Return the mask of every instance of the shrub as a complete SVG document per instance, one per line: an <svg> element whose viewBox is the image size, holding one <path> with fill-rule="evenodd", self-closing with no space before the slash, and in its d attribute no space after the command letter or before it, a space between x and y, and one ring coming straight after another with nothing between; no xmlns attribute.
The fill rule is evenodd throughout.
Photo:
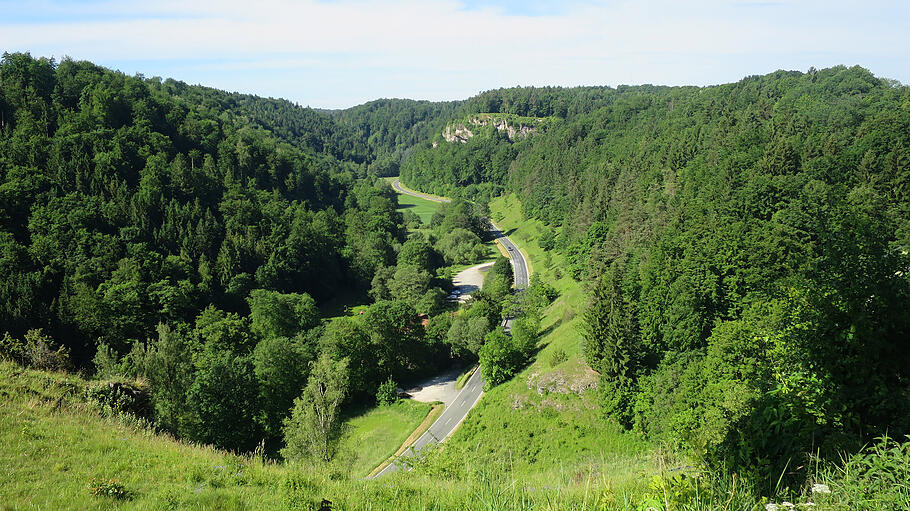
<svg viewBox="0 0 910 511"><path fill-rule="evenodd" d="M98 496L108 497L119 500L130 500L134 495L121 483L113 479L102 479L92 478L89 482L88 490L91 495Z"/></svg>
<svg viewBox="0 0 910 511"><path fill-rule="evenodd" d="M28 330L23 340L15 339L6 332L0 342L0 357L14 361L22 365L39 369L60 371L69 369L71 365L69 348L59 346L49 337L43 334L41 329Z"/></svg>
<svg viewBox="0 0 910 511"><path fill-rule="evenodd" d="M139 418L152 419L153 409L150 396L146 390L134 384L117 382L106 382L97 384L86 389L85 394L86 400L94 405L105 415L118 415L127 413Z"/></svg>
<svg viewBox="0 0 910 511"><path fill-rule="evenodd" d="M397 386L391 377L379 385L376 395L376 401L379 406L389 406L398 401Z"/></svg>
<svg viewBox="0 0 910 511"><path fill-rule="evenodd" d="M97 346L96 353L92 361L95 368L95 378L108 378L122 374L118 358L117 353L106 344L102 343Z"/></svg>
<svg viewBox="0 0 910 511"><path fill-rule="evenodd" d="M564 350L558 348L551 353L549 359L549 363L550 367L554 367L564 362L568 359L566 354Z"/></svg>
<svg viewBox="0 0 910 511"><path fill-rule="evenodd" d="M513 337L508 336L500 326L486 335L484 344L479 351L479 359L486 389L491 388L512 378L521 368L527 360L526 355L521 346L518 346Z"/></svg>

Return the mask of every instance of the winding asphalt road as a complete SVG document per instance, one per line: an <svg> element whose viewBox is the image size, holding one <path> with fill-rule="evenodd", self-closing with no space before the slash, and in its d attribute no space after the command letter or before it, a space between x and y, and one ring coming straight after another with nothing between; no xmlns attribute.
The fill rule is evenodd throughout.
<svg viewBox="0 0 910 511"><path fill-rule="evenodd" d="M412 456L428 445L445 441L464 420L469 412L479 401L483 393L483 382L479 367L472 375L461 390L452 404L446 407L440 417L398 458ZM378 478L401 469L401 464L393 461L373 477Z"/></svg>
<svg viewBox="0 0 910 511"><path fill-rule="evenodd" d="M442 442L451 435L464 420L469 412L479 401L483 393L483 382L479 366L465 384L453 403L444 410L442 415L398 458L412 456L428 445ZM527 264L523 255L516 245L494 224L491 233L507 248L513 267L515 285L516 289L525 289L529 283ZM450 199L435 197L402 188L398 178L391 184L398 192L436 202L450 203ZM374 476L375 479L401 469L402 465L395 460ZM511 326L511 318L506 318L502 324L508 332Z"/></svg>

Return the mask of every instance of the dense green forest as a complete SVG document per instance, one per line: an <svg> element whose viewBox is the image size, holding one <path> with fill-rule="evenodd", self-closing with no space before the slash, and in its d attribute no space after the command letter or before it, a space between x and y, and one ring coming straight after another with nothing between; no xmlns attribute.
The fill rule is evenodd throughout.
<svg viewBox="0 0 910 511"><path fill-rule="evenodd" d="M764 474L781 474L789 463L804 467L806 453L832 454L885 433L905 434L910 423L906 408L910 355L910 288L905 274L910 266L910 90L857 67L804 72L781 72L716 87L622 87L615 89L513 89L487 92L484 111L555 117L545 131L515 141L495 132L477 135L463 143L423 144L402 168L402 180L415 188L435 191L481 183L517 193L526 216L541 219L551 226L543 244L568 256L567 272L591 288L591 305L586 314L585 351L588 362L602 374L603 410L610 418L646 434L686 446L713 463ZM567 112L568 97L596 97Z"/></svg>
<svg viewBox="0 0 910 511"><path fill-rule="evenodd" d="M0 64L0 316L3 355L32 366L145 378L150 384L152 410L138 410L162 428L191 439L242 450L251 449L264 439L274 448L281 446L282 424L308 380L309 368L350 363L350 381L345 378L345 402L371 402L381 381L410 381L452 358L447 345L426 340L417 312L439 314L448 285L436 275L440 265L470 262L483 230L472 209L454 205L436 223L452 235L440 240L441 254L421 235L407 240L395 193L383 182L364 177L365 147L327 115L284 102L226 93L173 81L130 77L84 62L39 60L23 54L6 54ZM344 318L325 327L321 307L368 296L377 300L361 318Z"/></svg>
<svg viewBox="0 0 910 511"><path fill-rule="evenodd" d="M511 267L500 258L471 302L460 308L445 301L452 269L488 258L486 223L490 200L514 193L525 217L545 224L538 245L566 262L551 273L573 279L588 297L577 341L599 380L600 419L689 455L717 471L759 480L806 480L813 460L838 458L887 433L898 439L910 432L910 280L910 89L857 67L774 73L713 87L534 87L492 90L460 102L379 100L342 111L323 112L276 100L114 72L89 63L4 53L0 74L0 355L34 367L147 380L150 402L130 402L129 394L108 397L177 436L244 452L263 445L273 457L331 459L338 418L348 409L395 400L395 387L453 363L479 363L488 388L512 379L537 353L542 313L559 293L537 278L525 294L511 294ZM399 175L406 186L455 198L424 224L412 213L399 214L397 197L379 176ZM316 412L332 419L317 442L311 434ZM519 316L509 336L497 324L514 314Z"/></svg>

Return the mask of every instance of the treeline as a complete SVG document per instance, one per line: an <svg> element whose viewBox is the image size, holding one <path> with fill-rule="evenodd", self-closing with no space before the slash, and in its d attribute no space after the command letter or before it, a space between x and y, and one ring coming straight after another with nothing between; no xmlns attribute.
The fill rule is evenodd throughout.
<svg viewBox="0 0 910 511"><path fill-rule="evenodd" d="M906 276L909 218L907 186L910 181L910 91L857 68L834 68L806 73L776 73L718 87L671 89L635 94L530 141L511 168L509 187L520 195L525 213L548 221L554 229L551 243L567 255L573 277L592 283L592 303L586 317L586 357L604 378L604 409L612 418L649 434L689 446L712 462L768 476L782 473L788 463L802 466L810 452L834 455L840 448L853 448L884 432L907 433L910 415L900 403L908 388L907 378L910 290Z"/></svg>
<svg viewBox="0 0 910 511"><path fill-rule="evenodd" d="M318 299L328 298L339 286L367 288L377 267L390 264L403 238L395 195L384 186L355 181L355 176L333 157L295 148L258 129L225 120L208 106L199 106L165 92L158 82L124 76L84 62L37 60L22 54L6 54L0 67L1 129L0 145L2 244L3 256L0 321L14 335L39 325L65 344L82 349L98 339L136 340L150 335L158 321L188 321L210 304L231 312L247 313L246 297L253 288L308 293Z"/></svg>
<svg viewBox="0 0 910 511"><path fill-rule="evenodd" d="M222 119L237 126L245 126L265 131L277 139L290 144L302 150L329 155L362 175L367 164L373 160L373 150L365 144L366 137L336 122L329 113L298 105L283 99L264 98L247 94L231 93L208 87L190 85L171 79L146 81L152 86L170 96L177 97L194 106L194 110L203 116Z"/></svg>

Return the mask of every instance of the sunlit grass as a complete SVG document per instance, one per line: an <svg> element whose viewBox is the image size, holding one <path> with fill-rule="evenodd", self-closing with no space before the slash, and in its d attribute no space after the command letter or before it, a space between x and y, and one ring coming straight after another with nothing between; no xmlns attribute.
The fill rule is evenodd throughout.
<svg viewBox="0 0 910 511"><path fill-rule="evenodd" d="M346 430L339 444L339 462L349 467L352 475L363 477L370 473L374 468L391 456L423 421L431 409L433 405L408 399L399 401L393 405L372 408L346 422Z"/></svg>

